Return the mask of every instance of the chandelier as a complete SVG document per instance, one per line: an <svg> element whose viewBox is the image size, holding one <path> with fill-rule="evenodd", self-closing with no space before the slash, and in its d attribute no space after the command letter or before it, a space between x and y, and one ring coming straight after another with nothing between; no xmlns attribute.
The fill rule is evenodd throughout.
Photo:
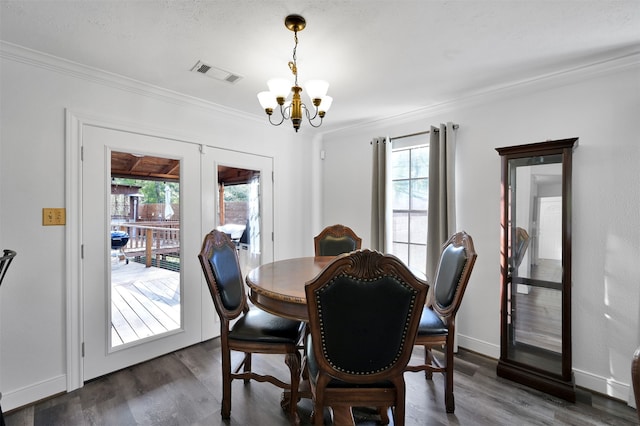
<svg viewBox="0 0 640 426"><path fill-rule="evenodd" d="M330 96L326 95L330 83L320 80L311 80L305 83L305 87L313 106L313 116L308 107L302 102L300 94L303 90L298 83L297 56L298 38L297 34L305 28L307 22L301 15L290 15L285 18L285 26L294 33L295 45L293 49L292 61L287 62L294 77L294 86L289 80L280 78L270 79L267 84L270 90L258 93L258 99L269 118L269 122L273 125L278 126L286 120L291 120L295 131L298 132L302 120L303 112L312 127L320 127L326 113L329 109L333 100ZM280 112L280 122L272 121L273 112L277 107ZM292 92L292 97L290 101L286 100Z"/></svg>

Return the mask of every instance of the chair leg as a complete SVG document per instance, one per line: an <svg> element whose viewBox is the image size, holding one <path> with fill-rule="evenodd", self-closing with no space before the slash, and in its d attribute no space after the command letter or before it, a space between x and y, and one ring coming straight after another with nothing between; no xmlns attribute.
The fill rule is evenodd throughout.
<svg viewBox="0 0 640 426"><path fill-rule="evenodd" d="M394 422L394 426L405 426L405 395L398 396L395 407L392 407L392 411Z"/></svg>
<svg viewBox="0 0 640 426"><path fill-rule="evenodd" d="M297 351L289 353L285 356L285 364L289 367L291 376L290 383L291 388L290 391L290 397L288 403L288 407L289 417L292 424L299 424L300 420L298 415L297 408L300 380L301 370L300 372L301 364L301 357L299 352Z"/></svg>
<svg viewBox="0 0 640 426"><path fill-rule="evenodd" d="M252 354L250 353L245 353L243 365L243 371L246 372L251 372L252 364ZM244 384L246 385L250 383L250 379L244 379Z"/></svg>
<svg viewBox="0 0 640 426"><path fill-rule="evenodd" d="M455 399L453 393L448 393L448 391L445 395L445 400L446 412L449 413L454 413L455 411Z"/></svg>
<svg viewBox="0 0 640 426"><path fill-rule="evenodd" d="M312 415L313 425L316 426L320 426L324 425L324 407L320 406L316 403L314 407Z"/></svg>
<svg viewBox="0 0 640 426"><path fill-rule="evenodd" d="M231 403L231 358L230 351L226 348L222 348L222 376L223 380L222 389L222 398L221 415L223 419L230 419Z"/></svg>
<svg viewBox="0 0 640 426"><path fill-rule="evenodd" d="M380 424L384 425L388 425L390 422L388 414L388 412L391 407L384 406L382 407L378 407L378 413L380 417Z"/></svg>
<svg viewBox="0 0 640 426"><path fill-rule="evenodd" d="M316 386L312 389L313 397L313 407L312 418L314 426L320 426L324 424L324 396L325 388L330 379L321 373L317 379ZM346 422L339 424L348 424ZM336 425L340 423L334 422Z"/></svg>
<svg viewBox="0 0 640 426"><path fill-rule="evenodd" d="M433 365L433 354L430 347L426 345L424 345L425 357L425 365L430 366L428 365ZM432 380L432 378L433 372L428 368L426 369L425 370L425 379L428 380Z"/></svg>
<svg viewBox="0 0 640 426"><path fill-rule="evenodd" d="M453 338L449 339L448 337L447 342L445 348L445 352L446 362L444 375L445 389L445 404L447 413L454 413L455 409L455 403L453 389L454 384L453 379L454 369Z"/></svg>

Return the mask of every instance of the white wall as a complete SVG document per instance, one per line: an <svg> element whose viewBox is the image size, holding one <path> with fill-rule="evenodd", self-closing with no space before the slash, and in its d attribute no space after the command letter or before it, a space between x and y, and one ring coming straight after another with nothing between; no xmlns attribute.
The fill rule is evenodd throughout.
<svg viewBox="0 0 640 426"><path fill-rule="evenodd" d="M577 385L627 401L630 395L630 368L632 355L639 343L640 283L640 144L638 139L640 110L640 67L637 56L633 61L624 60L458 101L424 112L324 135L323 188L322 224L342 223L352 227L363 237L363 248L370 242L370 140L377 136L399 136L429 129L429 125L450 121L458 123L456 168L458 228L473 235L478 258L458 317L459 345L495 358L499 357L499 245L500 161L495 148L579 136L579 144L574 153L573 192L573 297L572 301L573 365Z"/></svg>
<svg viewBox="0 0 640 426"><path fill-rule="evenodd" d="M213 105L204 104L150 87L0 43L0 106L1 110L0 157L0 247L16 250L18 255L10 268L0 293L0 390L3 394L2 409L8 410L65 390L66 364L66 327L65 226L42 227L42 207L65 207L65 109L117 122L130 123L132 127L148 128L197 143L274 157L274 203L275 259L312 254L312 245L308 246L300 236L310 234L310 178L304 178L312 136L294 132L285 126L273 128L264 117L247 118ZM67 227L79 226L68 222Z"/></svg>
<svg viewBox="0 0 640 426"><path fill-rule="evenodd" d="M166 94L161 91L0 44L0 248L10 248L19 252L0 291L0 388L5 411L61 391L66 373L65 228L41 226L41 208L65 206L65 108L159 130L201 143L274 157L275 259L313 254L312 238L325 224L342 223L351 226L363 239L364 248L370 242L370 139L380 135L398 136L428 129L429 125L449 121L458 122L457 185L458 226L472 234L479 255L458 320L460 345L497 358L499 351L499 157L493 148L576 136L581 139L574 154L573 269L573 362L577 384L624 400L629 397L630 359L639 342L640 291L638 259L640 255L640 146L638 142L640 109L640 72L638 63L615 70L595 70L592 75L572 74L484 96L478 96L427 111L356 128L325 134L322 139L292 132L289 127L274 128L261 120L245 119L214 106Z"/></svg>

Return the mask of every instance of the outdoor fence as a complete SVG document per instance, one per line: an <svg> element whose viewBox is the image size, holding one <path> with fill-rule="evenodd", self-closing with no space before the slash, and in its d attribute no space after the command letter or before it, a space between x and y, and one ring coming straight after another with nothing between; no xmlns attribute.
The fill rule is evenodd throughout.
<svg viewBox="0 0 640 426"><path fill-rule="evenodd" d="M145 265L148 267L152 266L152 261L155 257L157 263L168 254L174 253L179 254L180 248L180 236L179 221L151 221L149 222L136 222L112 223L111 228L114 231L124 231L129 235L129 239L123 250L127 257L145 257Z"/></svg>

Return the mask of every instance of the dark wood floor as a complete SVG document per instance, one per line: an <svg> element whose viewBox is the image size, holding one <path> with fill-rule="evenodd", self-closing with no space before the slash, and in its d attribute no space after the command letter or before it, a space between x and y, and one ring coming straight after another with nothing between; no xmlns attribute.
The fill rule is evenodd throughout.
<svg viewBox="0 0 640 426"><path fill-rule="evenodd" d="M81 389L5 414L7 425L213 425L253 425L260 426L287 425L288 421L279 404L281 390L269 384L253 382L246 386L240 381L233 381L232 417L229 422L220 419L220 404L221 392L219 339L214 339L91 381ZM455 382L456 414L447 414L444 408L442 375L434 375L433 382L426 382L422 373L407 373L407 425L620 425L638 425L636 411L622 402L579 390L578 403L572 404L496 377L496 361L461 349L457 356ZM284 379L287 371L281 356L263 356L254 357L254 368L279 372ZM362 409L355 412L357 425L373 425L377 422L372 412ZM309 424L310 400L302 400L298 405L303 424ZM414 356L422 357L422 349L415 349Z"/></svg>

